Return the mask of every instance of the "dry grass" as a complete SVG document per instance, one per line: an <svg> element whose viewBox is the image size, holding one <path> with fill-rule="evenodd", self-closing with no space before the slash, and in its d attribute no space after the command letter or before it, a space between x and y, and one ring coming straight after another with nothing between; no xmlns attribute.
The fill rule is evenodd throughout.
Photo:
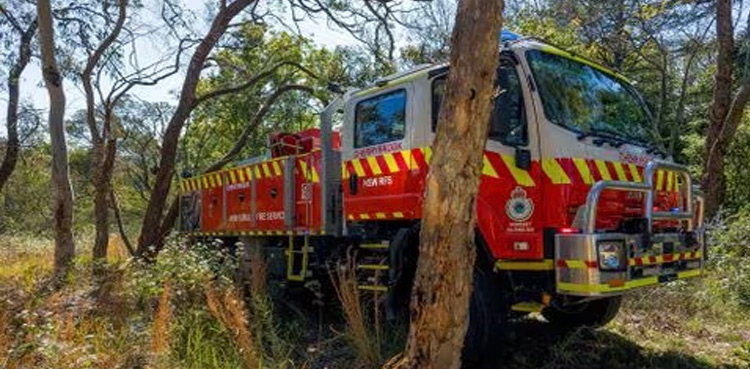
<svg viewBox="0 0 750 369"><path fill-rule="evenodd" d="M356 266L353 257L348 257L346 263L339 265L335 273L332 273L333 283L336 293L341 303L347 324L348 335L355 349L358 361L363 364L369 367L377 367L380 362L380 351L377 344L377 340L373 340L367 327L365 312L362 303L355 272Z"/></svg>
<svg viewBox="0 0 750 369"><path fill-rule="evenodd" d="M152 326L151 343L150 348L152 354L161 355L166 352L169 346L169 329L172 315L172 311L170 302L171 284L168 279L164 284L159 298L157 310Z"/></svg>
<svg viewBox="0 0 750 369"><path fill-rule="evenodd" d="M10 336L10 313L0 304L0 367L5 367L9 358L9 351L11 347L12 340Z"/></svg>
<svg viewBox="0 0 750 369"><path fill-rule="evenodd" d="M107 257L110 262L118 263L123 262L127 260L131 257L124 242L120 236L116 234L113 234L109 236Z"/></svg>
<svg viewBox="0 0 750 369"><path fill-rule="evenodd" d="M235 342L240 348L242 352L246 369L255 369L260 368L260 356L255 345L251 331L248 325L248 314L243 301L232 288L220 288L209 283L205 290L207 304L210 312L232 335Z"/></svg>

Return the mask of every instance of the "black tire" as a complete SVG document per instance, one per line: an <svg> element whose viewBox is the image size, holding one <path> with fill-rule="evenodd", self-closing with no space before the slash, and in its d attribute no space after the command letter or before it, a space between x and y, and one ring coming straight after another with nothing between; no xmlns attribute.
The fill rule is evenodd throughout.
<svg viewBox="0 0 750 369"><path fill-rule="evenodd" d="M497 276L492 271L477 265L474 270L473 292L470 299L469 314L469 320L462 353L462 368L481 368L490 357L489 353L491 348L498 340L498 333L502 331L501 326L506 322L502 298L502 287Z"/></svg>
<svg viewBox="0 0 750 369"><path fill-rule="evenodd" d="M580 327L589 327L596 328L604 326L613 320L619 311L622 303L622 296L615 296L595 300L562 308L552 306L545 308L542 312L543 317L549 322L559 327L569 329L574 329Z"/></svg>

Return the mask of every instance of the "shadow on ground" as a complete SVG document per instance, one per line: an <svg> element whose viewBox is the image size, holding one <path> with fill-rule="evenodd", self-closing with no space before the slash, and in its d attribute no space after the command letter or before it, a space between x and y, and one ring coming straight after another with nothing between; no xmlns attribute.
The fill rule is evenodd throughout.
<svg viewBox="0 0 750 369"><path fill-rule="evenodd" d="M495 357L489 358L481 369L517 368L521 369L528 368L558 369L567 368L610 368L614 369L625 368L629 369L656 368L677 369L688 368L711 369L743 369L739 366L723 365L718 366L679 351L656 352L643 347L628 338L604 329L597 330L583 329L572 333L554 332L547 323L531 320L523 320L510 326L503 338L498 339L498 350L493 350Z"/></svg>

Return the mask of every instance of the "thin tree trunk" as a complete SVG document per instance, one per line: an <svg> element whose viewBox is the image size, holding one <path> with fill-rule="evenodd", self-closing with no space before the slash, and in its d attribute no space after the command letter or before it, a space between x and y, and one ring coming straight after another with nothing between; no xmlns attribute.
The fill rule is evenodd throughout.
<svg viewBox="0 0 750 369"><path fill-rule="evenodd" d="M96 232L92 256L95 261L106 259L109 236L109 194L111 186L111 180L116 152L116 138L111 137L111 123L113 118L112 105L109 101L103 102L105 111L104 121L100 132L96 120L96 105L92 77L103 55L112 45L116 41L124 26L127 14L127 0L118 0L118 17L110 33L106 36L89 57L81 77L86 99L86 118L93 144L91 152L93 162L95 166L93 179L94 191L94 220Z"/></svg>
<svg viewBox="0 0 750 369"><path fill-rule="evenodd" d="M685 124L684 120L685 108L685 102L687 94L688 85L693 62L698 52L696 46L696 50L692 50L687 59L680 89L680 93L677 104L675 120L670 128L670 137L668 147L668 155L675 156L676 146L679 139L679 128Z"/></svg>
<svg viewBox="0 0 750 369"><path fill-rule="evenodd" d="M31 56L31 42L36 31L37 23L36 18L23 33L20 41L18 58L11 68L8 77L7 88L8 86L8 100L6 120L7 134L7 139L5 155L0 166L0 193L2 191L15 168L17 162L20 149L20 143L18 131L18 114L20 91L19 85L20 77L22 73L28 64Z"/></svg>
<svg viewBox="0 0 750 369"><path fill-rule="evenodd" d="M732 19L732 0L717 0L717 18L716 22L718 43L718 52L712 105L708 130L706 140L703 185L705 196L706 216L714 216L724 200L725 194L724 159L726 151L726 144L721 141L724 124L730 108L731 100L732 78L733 72L734 38Z"/></svg>
<svg viewBox="0 0 750 369"><path fill-rule="evenodd" d="M225 32L231 20L255 0L236 0L231 3L222 7L214 19L207 34L197 47L192 57L188 67L177 107L165 131L163 142L160 152L160 161L153 188L142 224L137 251L138 256L149 257L149 247L159 248L162 241L160 231L165 206L174 176L177 146L184 124L195 107L196 101L196 90L205 61L220 38Z"/></svg>
<svg viewBox="0 0 750 369"><path fill-rule="evenodd" d="M403 366L407 368L452 369L459 368L462 348L467 327L468 306L471 293L475 255L474 234L476 219L476 199L494 92L493 88L499 57L499 35L502 25L503 0L460 0L452 38L451 66L446 93L439 116L439 121L427 183L422 222L418 265L411 305L412 313L410 329Z"/></svg>
<svg viewBox="0 0 750 369"><path fill-rule="evenodd" d="M109 201L112 177L116 152L116 139L112 138L106 138L100 163L98 163L94 180L95 193L94 204L94 209L96 233L93 255L94 260L106 260L109 237Z"/></svg>
<svg viewBox="0 0 750 369"><path fill-rule="evenodd" d="M75 248L72 231L73 211L73 193L69 177L68 159L64 125L65 97L62 82L62 76L59 72L55 56L54 31L49 0L37 0L39 24L39 40L42 58L42 70L45 83L50 98L49 115L49 123L52 164L51 177L55 192L53 212L55 241L55 279L59 282L66 273L75 254Z"/></svg>
<svg viewBox="0 0 750 369"><path fill-rule="evenodd" d="M110 195L111 205L120 236L130 256L135 256L135 250L128 236L123 223L120 207L119 200L114 190L110 186Z"/></svg>

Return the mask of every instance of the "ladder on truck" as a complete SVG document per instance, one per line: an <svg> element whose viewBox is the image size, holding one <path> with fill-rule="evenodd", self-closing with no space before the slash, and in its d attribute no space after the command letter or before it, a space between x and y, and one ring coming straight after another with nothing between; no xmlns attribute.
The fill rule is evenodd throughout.
<svg viewBox="0 0 750 369"><path fill-rule="evenodd" d="M308 275L308 270L310 253L314 251L309 244L309 235L299 236L290 235L286 252L287 260L287 280L301 282L305 280Z"/></svg>
<svg viewBox="0 0 750 369"><path fill-rule="evenodd" d="M387 283L390 279L390 265L388 264L390 249L390 241L373 242L359 244L356 267L358 283L358 289L365 291L380 293L386 293L389 289Z"/></svg>

